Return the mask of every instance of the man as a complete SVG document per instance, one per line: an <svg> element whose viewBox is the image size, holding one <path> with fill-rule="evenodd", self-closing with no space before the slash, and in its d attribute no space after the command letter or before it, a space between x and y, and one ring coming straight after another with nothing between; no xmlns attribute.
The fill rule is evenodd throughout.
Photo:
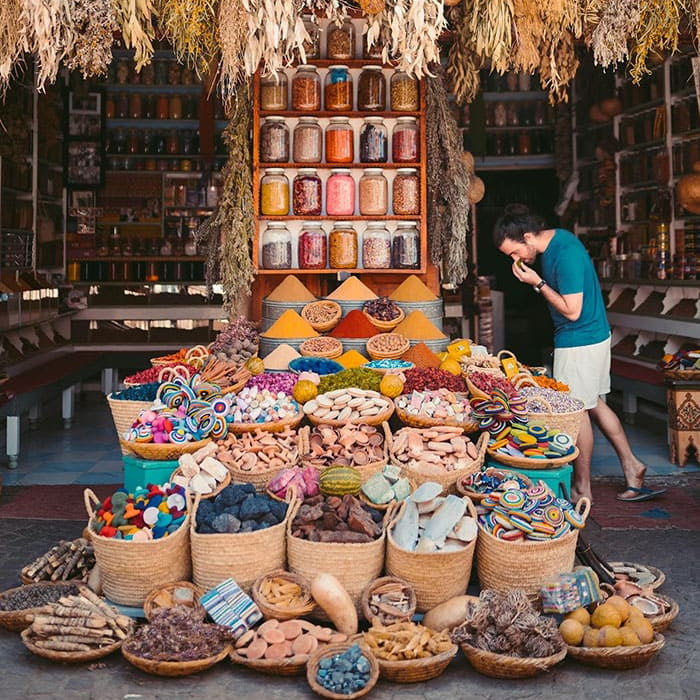
<svg viewBox="0 0 700 700"><path fill-rule="evenodd" d="M583 496L591 498L590 469L593 446L593 434L589 414L616 450L626 481L626 489L617 496L618 500L629 501L647 500L661 494L664 490L654 491L642 485L646 467L633 453L619 419L601 397L610 392L610 330L600 287L592 261L583 245L572 233L562 229L545 229L543 220L531 214L524 205L509 205L494 228L494 243L498 249L513 260L512 270L515 277L543 296L548 305L554 326L554 378L569 385L571 395L582 400L586 409L577 440L579 456L574 463L574 479L571 491L572 502ZM538 255L542 256L542 277L531 266Z"/></svg>

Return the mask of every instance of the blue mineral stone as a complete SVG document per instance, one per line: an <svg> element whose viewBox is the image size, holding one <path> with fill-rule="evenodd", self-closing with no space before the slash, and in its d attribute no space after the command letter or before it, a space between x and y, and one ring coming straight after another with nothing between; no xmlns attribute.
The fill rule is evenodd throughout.
<svg viewBox="0 0 700 700"><path fill-rule="evenodd" d="M275 517L278 523L282 521L286 515L288 506L287 503L272 500L269 504L270 513Z"/></svg>
<svg viewBox="0 0 700 700"><path fill-rule="evenodd" d="M340 658L335 666L337 671L350 671L352 668L352 662L347 658Z"/></svg>
<svg viewBox="0 0 700 700"><path fill-rule="evenodd" d="M370 670L370 665L368 660L363 656L357 660L355 666L356 670L361 673L368 673Z"/></svg>
<svg viewBox="0 0 700 700"><path fill-rule="evenodd" d="M327 658L323 658L320 662L319 664L319 668L324 670L327 669L331 668L332 664L331 659Z"/></svg>
<svg viewBox="0 0 700 700"><path fill-rule="evenodd" d="M343 681L343 674L336 670L331 674L331 680L335 683L342 683Z"/></svg>

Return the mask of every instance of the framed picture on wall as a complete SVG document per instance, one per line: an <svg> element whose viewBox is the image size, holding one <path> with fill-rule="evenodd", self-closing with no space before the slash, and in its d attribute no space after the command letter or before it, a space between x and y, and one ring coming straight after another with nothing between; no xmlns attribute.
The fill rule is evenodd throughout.
<svg viewBox="0 0 700 700"><path fill-rule="evenodd" d="M70 141L68 145L67 166L67 185L72 186L100 186L102 178L102 161L101 146L99 142L83 141Z"/></svg>

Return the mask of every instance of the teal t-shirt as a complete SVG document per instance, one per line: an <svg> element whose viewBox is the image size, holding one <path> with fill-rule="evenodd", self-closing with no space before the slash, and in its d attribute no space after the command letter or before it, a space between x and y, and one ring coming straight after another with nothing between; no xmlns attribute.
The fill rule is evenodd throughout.
<svg viewBox="0 0 700 700"><path fill-rule="evenodd" d="M583 293L582 312L576 321L569 321L549 304L549 307L554 326L554 345L559 348L585 346L603 342L611 334L600 286L593 263L584 246L573 233L562 229L555 229L555 233L542 256L542 276L546 283L561 295Z"/></svg>

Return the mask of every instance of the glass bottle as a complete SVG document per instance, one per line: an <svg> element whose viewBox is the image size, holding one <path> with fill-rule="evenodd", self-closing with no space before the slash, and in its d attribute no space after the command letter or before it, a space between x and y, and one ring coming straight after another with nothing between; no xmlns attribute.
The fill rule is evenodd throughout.
<svg viewBox="0 0 700 700"><path fill-rule="evenodd" d="M105 118L110 119L115 118L116 114L116 102L113 94L107 94L105 102Z"/></svg>
<svg viewBox="0 0 700 700"><path fill-rule="evenodd" d="M266 117L260 129L260 160L263 162L287 162L289 159L289 130L284 117L276 116Z"/></svg>
<svg viewBox="0 0 700 700"><path fill-rule="evenodd" d="M392 238L392 267L396 269L415 269L420 267L420 237L418 228L415 222L399 222Z"/></svg>
<svg viewBox="0 0 700 700"><path fill-rule="evenodd" d="M272 168L266 170L261 180L260 193L260 208L261 214L265 215L274 216L287 215L289 211L289 181L282 168Z"/></svg>
<svg viewBox="0 0 700 700"><path fill-rule="evenodd" d="M334 225L329 237L330 261L330 267L336 269L348 269L357 267L358 252L358 246L357 233L351 222L337 221Z"/></svg>
<svg viewBox="0 0 700 700"><path fill-rule="evenodd" d="M354 50L355 36L354 27L350 19L346 18L344 22L340 26L333 22L330 23L327 29L327 58L334 60L348 60L354 58Z"/></svg>
<svg viewBox="0 0 700 700"><path fill-rule="evenodd" d="M298 267L301 269L322 269L326 268L327 262L327 235L321 225L314 222L303 222L298 239Z"/></svg>
<svg viewBox="0 0 700 700"><path fill-rule="evenodd" d="M521 71L518 75L518 89L521 91L531 91L531 74L526 71Z"/></svg>
<svg viewBox="0 0 700 700"><path fill-rule="evenodd" d="M506 106L504 102L497 102L494 107L494 119L493 117L494 126L499 127L505 127L507 124L507 110Z"/></svg>
<svg viewBox="0 0 700 700"><path fill-rule="evenodd" d="M416 169L408 168L400 168L396 172L392 185L392 201L393 213L396 215L416 215L420 213L420 187L418 175Z"/></svg>
<svg viewBox="0 0 700 700"><path fill-rule="evenodd" d="M303 65L298 67L296 72L292 79L292 109L298 111L319 111L321 108L321 82L315 66L309 65Z"/></svg>
<svg viewBox="0 0 700 700"><path fill-rule="evenodd" d="M129 101L129 117L133 119L140 119L142 116L142 97L140 93L136 92L130 94Z"/></svg>
<svg viewBox="0 0 700 700"><path fill-rule="evenodd" d="M326 162L333 163L352 163L354 160L354 133L347 117L331 117L325 133L325 144Z"/></svg>
<svg viewBox="0 0 700 700"><path fill-rule="evenodd" d="M181 153L181 150L179 136L177 130L173 129L168 132L168 137L166 143L166 150L169 155L177 155Z"/></svg>
<svg viewBox="0 0 700 700"><path fill-rule="evenodd" d="M390 99L392 111L418 111L419 107L419 84L416 78L410 76L406 73L402 71L396 70L392 75L390 81Z"/></svg>
<svg viewBox="0 0 700 700"><path fill-rule="evenodd" d="M379 269L391 267L391 237L383 222L373 222L368 224L363 234L362 249L362 266L366 269Z"/></svg>
<svg viewBox="0 0 700 700"><path fill-rule="evenodd" d="M270 75L262 77L260 81L260 110L269 110L284 111L288 109L288 82L286 74L282 71L278 71L275 75Z"/></svg>
<svg viewBox="0 0 700 700"><path fill-rule="evenodd" d="M509 71L506 76L506 86L509 91L517 91L519 82L518 74L513 71Z"/></svg>
<svg viewBox="0 0 700 700"><path fill-rule="evenodd" d="M156 115L157 119L163 120L164 119L168 119L169 110L168 99L167 95L163 94L159 95L157 100Z"/></svg>
<svg viewBox="0 0 700 700"><path fill-rule="evenodd" d="M294 215L313 216L317 216L321 214L322 208L322 185L321 180L314 168L300 168L293 182L293 189L292 206Z"/></svg>
<svg viewBox="0 0 700 700"><path fill-rule="evenodd" d="M121 119L128 118L129 114L129 99L127 93L119 93L117 100L116 109L116 116Z"/></svg>
<svg viewBox="0 0 700 700"><path fill-rule="evenodd" d="M303 46L306 60L320 59L320 30L318 24L314 20L313 16L309 14L302 15L302 17L305 30L309 36L308 40L303 42Z"/></svg>
<svg viewBox="0 0 700 700"><path fill-rule="evenodd" d="M170 96L168 108L168 114L170 119L182 119L182 97L176 94Z"/></svg>
<svg viewBox="0 0 700 700"><path fill-rule="evenodd" d="M355 208L355 182L348 169L333 169L326 183L326 211L329 216L350 216L354 214Z"/></svg>
<svg viewBox="0 0 700 700"><path fill-rule="evenodd" d="M358 110L365 111L384 111L386 108L386 83L381 66L372 65L363 67L358 80Z"/></svg>
<svg viewBox="0 0 700 700"><path fill-rule="evenodd" d="M382 170L378 168L370 168L365 170L359 181L359 210L361 215L375 216L386 215L388 207L388 184Z"/></svg>
<svg viewBox="0 0 700 700"><path fill-rule="evenodd" d="M419 160L420 156L419 133L419 128L415 117L399 117L394 127L392 134L392 158L394 162L415 162Z"/></svg>
<svg viewBox="0 0 700 700"><path fill-rule="evenodd" d="M292 265L292 252L291 235L285 223L269 223L262 236L262 267L266 269L289 269Z"/></svg>
<svg viewBox="0 0 700 700"><path fill-rule="evenodd" d="M353 104L353 81L346 65L334 65L329 67L325 80L324 95L325 109L329 111L347 111L352 110Z"/></svg>
<svg viewBox="0 0 700 700"><path fill-rule="evenodd" d="M299 163L316 163L321 162L322 158L323 142L323 134L317 118L313 117L300 117L294 130L293 137L293 161Z"/></svg>
<svg viewBox="0 0 700 700"><path fill-rule="evenodd" d="M115 256L121 256L121 242L118 227L113 225L112 233L110 239L110 255Z"/></svg>
<svg viewBox="0 0 700 700"><path fill-rule="evenodd" d="M360 146L360 162L367 163L383 163L387 162L388 154L388 132L382 117L366 117L360 131L359 142Z"/></svg>

